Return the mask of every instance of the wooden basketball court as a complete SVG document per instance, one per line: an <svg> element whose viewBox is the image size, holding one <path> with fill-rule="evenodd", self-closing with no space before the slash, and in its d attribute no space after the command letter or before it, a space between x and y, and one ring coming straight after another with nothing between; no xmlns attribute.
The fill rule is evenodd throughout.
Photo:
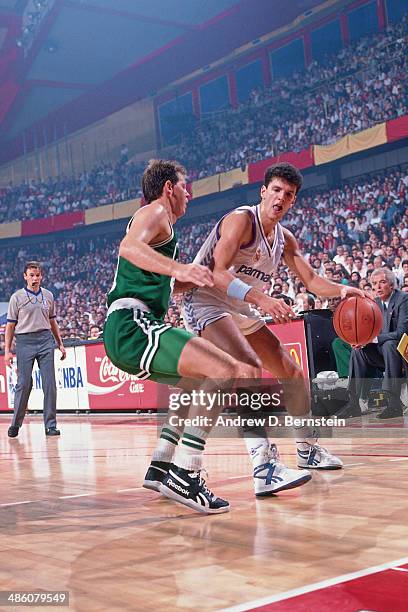
<svg viewBox="0 0 408 612"><path fill-rule="evenodd" d="M84 611L147 610L276 610L379 610L383 612L407 610L408 564L408 441L400 419L382 429L372 439L358 437L358 428L347 437L321 441L344 460L345 468L341 471L313 473L312 481L301 488L258 500L253 497L251 467L242 439L209 439L205 461L211 489L231 502L231 513L206 517L140 487L158 433L154 420L128 415L106 416L60 416L61 438L45 438L41 417L28 416L17 439L6 438L10 417L1 417L0 457L0 507L2 563L0 569L0 590L69 591L69 609ZM290 466L295 466L294 443L288 438L278 441L283 460Z"/></svg>

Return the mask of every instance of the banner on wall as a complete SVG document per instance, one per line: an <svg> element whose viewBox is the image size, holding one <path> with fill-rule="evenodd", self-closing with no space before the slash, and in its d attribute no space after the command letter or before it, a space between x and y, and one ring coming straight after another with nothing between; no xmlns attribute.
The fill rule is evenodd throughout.
<svg viewBox="0 0 408 612"><path fill-rule="evenodd" d="M58 410L70 411L83 410L97 411L102 410L118 411L123 410L144 410L164 408L168 407L168 398L171 388L148 380L142 381L116 367L107 357L102 343L67 348L67 359L61 362L59 350L55 351L55 365L57 388L57 404ZM299 320L288 324L268 325L284 345L292 358L302 369L305 377L309 375L304 321ZM17 372L15 362L10 369L5 367L4 356L0 356L0 412L13 410L15 389L17 381ZM42 411L43 403L42 378L36 362L33 371L33 386L28 405L28 411ZM262 376L266 379L273 378L268 372L264 371ZM276 384L272 381L266 384Z"/></svg>
<svg viewBox="0 0 408 612"><path fill-rule="evenodd" d="M264 175L267 168L271 165L280 162L287 162L292 164L301 170L308 168L314 165L313 149L312 145L308 148L298 152L299 153L293 152L283 153L274 157L249 164L248 167L248 183L262 182L264 179Z"/></svg>

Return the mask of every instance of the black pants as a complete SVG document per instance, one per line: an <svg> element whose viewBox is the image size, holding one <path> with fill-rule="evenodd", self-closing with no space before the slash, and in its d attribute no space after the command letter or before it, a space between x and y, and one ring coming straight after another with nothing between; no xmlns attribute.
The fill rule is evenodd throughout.
<svg viewBox="0 0 408 612"><path fill-rule="evenodd" d="M386 391L399 400L400 398L402 383L406 380L403 376L402 359L397 350L398 343L392 340L388 340L381 345L374 343L369 344L361 349L353 349L350 360L349 369L349 392L351 400L361 397L367 399L371 382L368 379L378 376L379 371L384 371L384 377L382 383L382 389Z"/></svg>

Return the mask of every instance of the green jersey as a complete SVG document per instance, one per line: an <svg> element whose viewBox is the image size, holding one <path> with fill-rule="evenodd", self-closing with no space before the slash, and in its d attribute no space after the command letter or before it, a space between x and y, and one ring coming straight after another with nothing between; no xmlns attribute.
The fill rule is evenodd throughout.
<svg viewBox="0 0 408 612"><path fill-rule="evenodd" d="M119 256L113 285L107 297L107 303L109 307L115 300L122 298L135 298L143 302L157 318L163 318L167 311L174 283L174 279L168 276L144 270L125 259ZM174 260L178 259L178 245L176 236L173 227L169 238L162 242L154 245L149 245L156 251Z"/></svg>

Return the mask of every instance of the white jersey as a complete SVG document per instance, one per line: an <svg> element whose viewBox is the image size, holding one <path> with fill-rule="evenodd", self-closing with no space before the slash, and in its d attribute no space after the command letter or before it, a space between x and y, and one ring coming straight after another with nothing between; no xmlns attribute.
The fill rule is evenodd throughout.
<svg viewBox="0 0 408 612"><path fill-rule="evenodd" d="M260 214L260 205L255 206L241 206L235 210L240 211L247 211L251 215L252 225L252 240L247 244L241 246L232 265L229 270L248 284L254 287L262 288L263 284L270 281L272 274L276 269L281 259L284 247L284 236L282 226L278 223L275 228L274 241L272 247L268 242L261 223ZM196 255L194 262L204 265L209 266L212 260L214 251L220 237L220 226L226 214L215 226Z"/></svg>
<svg viewBox="0 0 408 612"><path fill-rule="evenodd" d="M256 206L241 206L235 210L240 211L247 211L252 221L252 238L250 242L241 246L229 270L233 274L250 286L261 289L266 282L270 281L273 273L278 267L284 250L285 240L282 226L278 223L275 228L275 234L273 244L269 244L261 223L260 214L260 204ZM259 313L253 306L246 302L227 296L226 293L216 288L203 287L195 289L187 294L184 299L183 315L187 328L197 333L203 330L206 325L228 315L237 315L240 322L239 326L244 333L252 333L254 326L249 324L257 321L257 329L261 326ZM196 255L194 262L212 268L212 263L214 251L220 237L220 226L226 214L215 226Z"/></svg>

